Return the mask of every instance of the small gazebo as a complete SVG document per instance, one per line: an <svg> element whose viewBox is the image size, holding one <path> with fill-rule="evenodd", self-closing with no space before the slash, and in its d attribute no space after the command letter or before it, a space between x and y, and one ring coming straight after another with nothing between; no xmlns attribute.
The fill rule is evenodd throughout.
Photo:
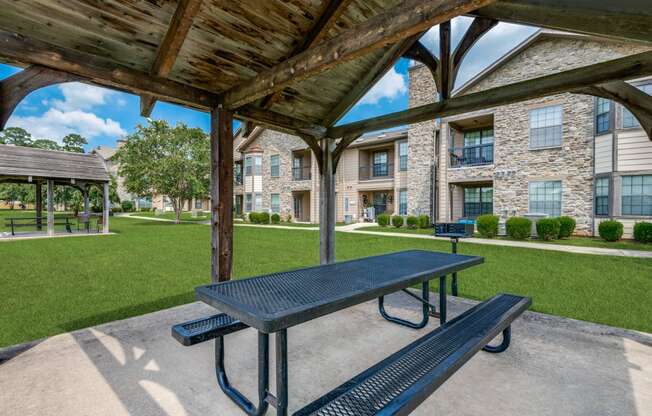
<svg viewBox="0 0 652 416"><path fill-rule="evenodd" d="M35 198L36 220L36 227L39 232L42 228L43 216L42 218L43 203L41 190L44 183L47 187L47 236L54 236L54 185L72 186L80 190L84 197L84 206L85 216L89 215L89 187L95 185L103 188L103 202L102 233L109 233L109 190L110 176L102 159L98 155L59 151L9 145L0 145L0 183L11 183L34 184L36 188Z"/></svg>

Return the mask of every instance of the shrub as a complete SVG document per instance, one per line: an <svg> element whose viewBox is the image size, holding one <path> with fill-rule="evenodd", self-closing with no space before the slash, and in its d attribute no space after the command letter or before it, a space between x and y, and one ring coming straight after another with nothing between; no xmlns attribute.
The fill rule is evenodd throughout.
<svg viewBox="0 0 652 416"><path fill-rule="evenodd" d="M134 205L132 201L122 201L121 203L121 207L124 212L129 212L133 211L134 207Z"/></svg>
<svg viewBox="0 0 652 416"><path fill-rule="evenodd" d="M555 218L544 218L539 220L536 224L536 228L539 240L540 239L548 241L560 238L559 237L560 229L561 225L559 219Z"/></svg>
<svg viewBox="0 0 652 416"><path fill-rule="evenodd" d="M256 212L250 212L249 215L249 221L254 224L258 224L260 222L259 218L259 214Z"/></svg>
<svg viewBox="0 0 652 416"><path fill-rule="evenodd" d="M600 222L598 229L600 237L607 241L612 242L620 240L623 234L623 225L621 222L614 220L609 220Z"/></svg>
<svg viewBox="0 0 652 416"><path fill-rule="evenodd" d="M118 213L123 212L123 211L122 207L118 206L114 207L112 207L111 210L112 213Z"/></svg>
<svg viewBox="0 0 652 416"><path fill-rule="evenodd" d="M408 228L412 229L417 228L418 224L419 226L419 221L417 217L415 216L408 216L406 219L406 223Z"/></svg>
<svg viewBox="0 0 652 416"><path fill-rule="evenodd" d="M140 208L140 212L148 212L152 211L152 208Z"/></svg>
<svg viewBox="0 0 652 416"><path fill-rule="evenodd" d="M386 214L381 214L377 216L377 222L379 226L384 227L388 226L390 222L390 216Z"/></svg>
<svg viewBox="0 0 652 416"><path fill-rule="evenodd" d="M280 223L281 219L280 215L276 213L275 213L271 215L271 220L272 224L278 224Z"/></svg>
<svg viewBox="0 0 652 416"><path fill-rule="evenodd" d="M642 243L652 243L652 223L648 222L639 222L634 225L633 234L635 240Z"/></svg>
<svg viewBox="0 0 652 416"><path fill-rule="evenodd" d="M291 223L292 221L292 214L288 214L287 217L286 222Z"/></svg>
<svg viewBox="0 0 652 416"><path fill-rule="evenodd" d="M478 233L483 237L488 238L494 238L498 233L499 220L498 216L492 215L482 215L477 218L476 221Z"/></svg>
<svg viewBox="0 0 652 416"><path fill-rule="evenodd" d="M576 222L573 218L566 216L562 216L558 218L560 223L560 227L559 238L568 238L572 235L574 231L576 226Z"/></svg>
<svg viewBox="0 0 652 416"><path fill-rule="evenodd" d="M270 222L270 214L267 212L262 212L258 213L258 219L260 224L269 224Z"/></svg>
<svg viewBox="0 0 652 416"><path fill-rule="evenodd" d="M431 227L430 219L428 215L420 215L418 218L418 224L419 228L426 229Z"/></svg>
<svg viewBox="0 0 652 416"><path fill-rule="evenodd" d="M397 228L398 228L402 227L404 222L403 217L399 216L393 216L391 219L392 225Z"/></svg>
<svg viewBox="0 0 652 416"><path fill-rule="evenodd" d="M506 222L506 231L509 236L514 239L521 240L528 239L531 235L531 230L532 222L528 218L520 217L510 217Z"/></svg>

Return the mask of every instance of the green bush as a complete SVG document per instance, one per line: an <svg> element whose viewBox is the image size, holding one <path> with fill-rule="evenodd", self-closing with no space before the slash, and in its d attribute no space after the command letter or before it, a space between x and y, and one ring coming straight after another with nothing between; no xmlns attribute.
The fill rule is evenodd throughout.
<svg viewBox="0 0 652 416"><path fill-rule="evenodd" d="M509 236L514 239L521 240L528 239L531 235L531 230L532 222L528 218L520 217L510 217L506 222L506 231Z"/></svg>
<svg viewBox="0 0 652 416"><path fill-rule="evenodd" d="M576 226L576 222L573 218L566 216L562 216L558 218L560 223L560 227L559 238L568 238L572 235L574 231Z"/></svg>
<svg viewBox="0 0 652 416"><path fill-rule="evenodd" d="M481 215L476 219L476 223L478 232L482 237L489 238L493 238L497 236L498 232L499 220L498 216L492 215Z"/></svg>
<svg viewBox="0 0 652 416"><path fill-rule="evenodd" d="M111 213L118 213L123 212L123 211L122 207L118 206L114 207L111 207Z"/></svg>
<svg viewBox="0 0 652 416"><path fill-rule="evenodd" d="M623 234L624 229L622 223L618 221L614 220L608 220L600 222L598 229L600 237L609 242L614 242L620 240Z"/></svg>
<svg viewBox="0 0 652 416"><path fill-rule="evenodd" d="M420 215L418 218L418 224L419 228L426 229L431 227L431 224L430 219L428 215Z"/></svg>
<svg viewBox="0 0 652 416"><path fill-rule="evenodd" d="M389 225L390 221L390 216L386 214L381 214L377 216L377 222L380 227L385 227Z"/></svg>
<svg viewBox="0 0 652 416"><path fill-rule="evenodd" d="M561 225L559 219L555 218L543 218L536 223L536 227L538 238L544 240L548 241L558 239L560 231Z"/></svg>
<svg viewBox="0 0 652 416"><path fill-rule="evenodd" d="M281 220L281 218L279 214L275 213L271 215L271 223L274 224L279 224Z"/></svg>
<svg viewBox="0 0 652 416"><path fill-rule="evenodd" d="M122 201L121 203L121 207L124 212L129 212L133 211L134 207L134 205L132 201Z"/></svg>
<svg viewBox="0 0 652 416"><path fill-rule="evenodd" d="M260 223L259 214L260 213L254 212L250 212L249 215L249 221L254 224L256 224Z"/></svg>
<svg viewBox="0 0 652 416"><path fill-rule="evenodd" d="M652 223L648 222L639 222L634 225L633 234L635 240L642 243L652 243Z"/></svg>
<svg viewBox="0 0 652 416"><path fill-rule="evenodd" d="M286 220L286 222L291 223L292 221L292 214L288 214Z"/></svg>
<svg viewBox="0 0 652 416"><path fill-rule="evenodd" d="M393 226L397 228L398 228L402 227L404 222L403 217L399 216L392 216L391 221Z"/></svg>
<svg viewBox="0 0 652 416"><path fill-rule="evenodd" d="M151 212L152 210L152 208L140 208L140 212Z"/></svg>
<svg viewBox="0 0 652 416"><path fill-rule="evenodd" d="M258 213L258 219L260 224L269 224L270 222L270 214L267 212L262 212Z"/></svg>
<svg viewBox="0 0 652 416"><path fill-rule="evenodd" d="M419 219L415 216L408 216L406 219L406 223L408 228L413 229L417 228L417 227L419 224Z"/></svg>

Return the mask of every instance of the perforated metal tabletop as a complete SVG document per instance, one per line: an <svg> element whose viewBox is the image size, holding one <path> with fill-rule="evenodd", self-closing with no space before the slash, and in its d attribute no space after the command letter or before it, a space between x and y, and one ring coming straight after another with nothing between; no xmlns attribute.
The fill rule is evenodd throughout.
<svg viewBox="0 0 652 416"><path fill-rule="evenodd" d="M272 333L363 302L374 299L431 279L465 269L483 262L483 257L460 255L418 250L406 251L277 273L198 287L196 291L198 299L265 333Z"/></svg>

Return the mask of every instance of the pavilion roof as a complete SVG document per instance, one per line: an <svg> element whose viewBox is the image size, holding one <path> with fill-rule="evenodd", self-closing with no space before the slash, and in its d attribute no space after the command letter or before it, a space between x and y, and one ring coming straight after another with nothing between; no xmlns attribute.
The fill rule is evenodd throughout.
<svg viewBox="0 0 652 416"><path fill-rule="evenodd" d="M30 177L34 180L41 179L52 179L62 182L70 183L73 179L80 182L109 182L110 176L103 161L99 155L50 150L10 145L0 145L0 180L25 180Z"/></svg>

